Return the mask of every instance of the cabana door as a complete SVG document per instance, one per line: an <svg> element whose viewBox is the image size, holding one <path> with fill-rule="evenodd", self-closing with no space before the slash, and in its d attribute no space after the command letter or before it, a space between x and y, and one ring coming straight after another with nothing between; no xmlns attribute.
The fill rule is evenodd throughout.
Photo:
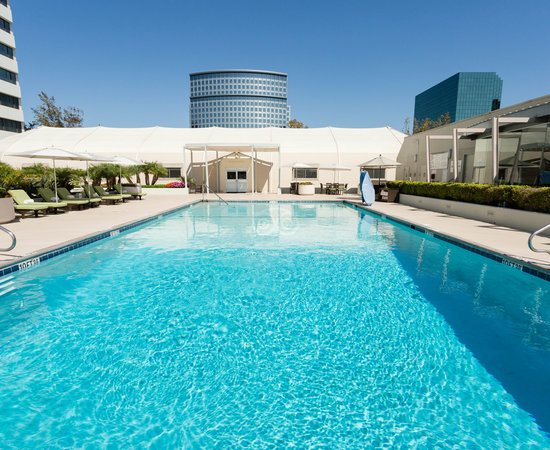
<svg viewBox="0 0 550 450"><path fill-rule="evenodd" d="M226 193L246 193L248 190L247 169L227 169L226 174Z"/></svg>

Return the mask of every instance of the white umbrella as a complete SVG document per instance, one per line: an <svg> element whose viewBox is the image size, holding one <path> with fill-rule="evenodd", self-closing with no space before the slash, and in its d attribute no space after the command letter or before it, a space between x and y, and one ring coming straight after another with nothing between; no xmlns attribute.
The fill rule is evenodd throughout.
<svg viewBox="0 0 550 450"><path fill-rule="evenodd" d="M298 168L306 168L304 169L311 168L316 168L319 166L314 164L308 164L299 162L295 162L291 164L283 167Z"/></svg>
<svg viewBox="0 0 550 450"><path fill-rule="evenodd" d="M380 187L380 176L381 168L387 168L396 167L402 164L398 162L385 157L380 154L379 156L359 165L359 167L364 168L379 168L379 176L378 178L379 182Z"/></svg>
<svg viewBox="0 0 550 450"><path fill-rule="evenodd" d="M336 172L343 171L349 171L352 169L346 166L335 164L330 164L332 165L320 166L319 169L322 170L332 170L334 173L334 181L336 181Z"/></svg>
<svg viewBox="0 0 550 450"><path fill-rule="evenodd" d="M23 152L7 154L6 156L22 157L40 159L51 159L52 161L54 172L54 181L55 199L56 203L59 201L57 192L56 171L55 160L81 160L88 161L92 159L88 156L83 154L76 153L53 147L37 149Z"/></svg>

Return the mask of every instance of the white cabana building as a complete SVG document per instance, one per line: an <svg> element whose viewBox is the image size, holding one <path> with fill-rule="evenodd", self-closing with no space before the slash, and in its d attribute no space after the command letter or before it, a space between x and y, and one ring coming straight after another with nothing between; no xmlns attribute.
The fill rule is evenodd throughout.
<svg viewBox="0 0 550 450"><path fill-rule="evenodd" d="M58 128L42 127L0 140L0 160L17 167L28 165L29 160L7 156L12 153L53 146L77 153L91 153L107 156L118 155L144 161L158 161L168 168L170 178L191 177L201 184L206 184L216 192L253 192L274 193L288 191L292 182L310 181L318 187L323 183L333 183L334 172L317 168L324 166L347 166L351 170L337 172L338 182L348 184L348 189L355 190L359 180L360 163L380 155L392 159L396 158L406 135L389 127L352 129L331 127L311 129L265 128L238 129L232 128L166 128L162 127L140 128L111 128L98 126L90 128ZM395 169L388 169L382 179L395 180ZM79 163L70 161L65 166L79 167ZM301 163L308 168L299 168L295 163Z"/></svg>

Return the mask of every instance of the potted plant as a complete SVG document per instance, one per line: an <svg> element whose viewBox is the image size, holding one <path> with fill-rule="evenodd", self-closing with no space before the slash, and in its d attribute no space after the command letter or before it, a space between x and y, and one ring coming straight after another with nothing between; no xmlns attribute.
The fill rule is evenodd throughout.
<svg viewBox="0 0 550 450"><path fill-rule="evenodd" d="M6 223L15 219L15 211L13 201L11 197L9 197L8 190L18 187L21 177L19 172L7 164L4 163L0 163L0 223Z"/></svg>
<svg viewBox="0 0 550 450"><path fill-rule="evenodd" d="M9 198L0 198L0 224L10 222L15 219L15 212L13 200L10 196Z"/></svg>
<svg viewBox="0 0 550 450"><path fill-rule="evenodd" d="M312 195L315 193L315 189L313 183L311 182L300 182L298 186L298 194L301 195Z"/></svg>

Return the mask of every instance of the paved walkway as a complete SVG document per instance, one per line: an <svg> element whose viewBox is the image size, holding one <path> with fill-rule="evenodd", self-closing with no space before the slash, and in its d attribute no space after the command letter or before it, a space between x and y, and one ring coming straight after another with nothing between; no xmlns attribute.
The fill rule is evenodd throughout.
<svg viewBox="0 0 550 450"><path fill-rule="evenodd" d="M98 208L63 213L56 215L50 214L38 218L28 217L4 225L16 234L18 242L16 248L10 252L0 253L0 267L45 251L68 244L86 237L117 228L125 224L153 216L202 199L202 194L183 195L179 190L167 191L157 191L151 189L143 201L133 200L123 204L111 205L102 205ZM371 208L384 214L398 218L502 254L530 262L544 268L550 268L550 255L532 253L527 246L528 233L477 221L392 203L375 203ZM299 201L308 200L323 201L346 200L354 202L359 200L358 195L342 195L338 196L318 195L305 197L293 195L255 194L222 194L224 200L288 200ZM537 245L550 249L550 238L538 238ZM3 232L0 236L0 247L9 246L9 238ZM214 194L204 196L210 200L218 200Z"/></svg>
<svg viewBox="0 0 550 450"><path fill-rule="evenodd" d="M530 233L506 227L437 212L430 211L396 203L389 203L377 202L369 208L379 212L446 235L488 250L525 261L546 269L550 269L550 254L533 252L529 249L527 244ZM536 247L550 249L550 237L536 237L535 241Z"/></svg>

